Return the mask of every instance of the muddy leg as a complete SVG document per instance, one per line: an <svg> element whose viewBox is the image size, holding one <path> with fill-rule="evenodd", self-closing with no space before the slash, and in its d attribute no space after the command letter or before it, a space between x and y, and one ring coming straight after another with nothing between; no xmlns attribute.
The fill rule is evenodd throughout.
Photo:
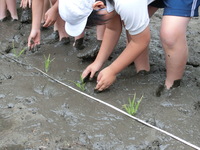
<svg viewBox="0 0 200 150"><path fill-rule="evenodd" d="M186 64L188 56L188 49L186 35L186 29L189 22L190 18L186 17L168 16L164 16L162 20L161 31L161 39L163 47L165 51L166 65L166 69L167 71L165 85L168 90L173 84L175 80L178 80L182 78Z"/></svg>

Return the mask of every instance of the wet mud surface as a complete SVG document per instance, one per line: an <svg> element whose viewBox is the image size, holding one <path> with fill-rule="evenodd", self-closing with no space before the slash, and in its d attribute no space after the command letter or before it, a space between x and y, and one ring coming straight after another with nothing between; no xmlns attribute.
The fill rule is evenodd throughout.
<svg viewBox="0 0 200 150"><path fill-rule="evenodd" d="M91 61L82 61L77 58L77 54L95 46L95 29L88 29L84 39L85 49L80 51L73 48L73 38L70 38L70 44L66 46L51 44L41 44L40 48L34 54L28 51L19 57L14 57L12 44L13 40L16 51L22 50L26 45L31 25L7 21L0 24L0 121L0 150L41 150L45 149L60 150L192 150L193 148L182 143L165 134L144 125L100 103L54 81L45 76L32 67L36 67L44 71L44 57L50 54L51 58L55 58L50 67L48 74L54 78L74 88L80 90L70 81L78 81L82 72ZM107 91L100 93L94 93L95 81L87 83L85 93L102 100L118 108L122 109L122 105L128 103L128 98L133 96L136 92L138 98L144 96L136 116L144 121L175 135L195 145L200 147L200 58L200 19L192 19L189 25L187 34L189 49L189 57L184 77L179 87L162 94L161 97L156 97L155 92L157 87L164 82L165 76L165 63L163 50L159 39L160 13L157 13L151 20L152 38L150 48L151 72L146 75L137 75L134 66L131 65L119 74L115 83ZM110 63L118 56L125 46L125 35L123 33L110 61L108 61L106 65ZM44 39L53 32L51 27L49 29L42 31L42 39Z"/></svg>

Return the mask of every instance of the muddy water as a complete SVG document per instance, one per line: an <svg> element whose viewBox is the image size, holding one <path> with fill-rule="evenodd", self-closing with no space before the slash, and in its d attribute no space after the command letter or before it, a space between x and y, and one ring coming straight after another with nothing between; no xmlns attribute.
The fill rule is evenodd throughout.
<svg viewBox="0 0 200 150"><path fill-rule="evenodd" d="M192 150L192 148L162 133L144 125L106 106L68 88L46 77L33 68L34 66L44 71L44 57L50 54L51 58L55 58L50 67L48 74L54 78L74 88L79 89L70 81L76 81L80 79L80 75L83 70L90 62L83 62L76 57L79 52L72 47L73 37L69 46L56 46L53 44L42 44L39 50L34 53L28 52L16 59L12 53L6 54L5 49L12 45L14 39L16 49L19 50L25 46L30 29L30 25L21 24L18 22L14 24L8 21L0 24L0 50L2 53L0 59L0 149L29 149L33 150L42 149L55 149L62 150L66 149L75 150L85 150L89 149L100 150L147 150L151 149L158 150ZM200 34L199 19L193 19L188 28L188 41L190 53L184 77L181 86L165 94L158 98L154 94L156 89L160 83L163 83L165 76L165 66L164 55L159 38L159 27L160 15L156 14L151 21L152 39L150 49L151 70L149 74L144 76L136 74L133 64L119 74L117 81L107 91L98 94L94 93L95 81L87 83L85 93L100 99L121 109L123 104L128 103L128 98L133 96L136 92L138 98L144 96L136 116L137 117L153 125L169 132L200 147L200 113L199 104L200 82L199 78L200 72L199 64L200 54L199 44ZM95 29L89 29L85 37L86 50L94 46L95 33ZM105 64L105 66L112 62L125 46L125 36L123 33L119 43L112 55L113 59ZM48 30L42 31L42 40L52 32L52 27ZM26 65L22 65L6 57L14 59Z"/></svg>

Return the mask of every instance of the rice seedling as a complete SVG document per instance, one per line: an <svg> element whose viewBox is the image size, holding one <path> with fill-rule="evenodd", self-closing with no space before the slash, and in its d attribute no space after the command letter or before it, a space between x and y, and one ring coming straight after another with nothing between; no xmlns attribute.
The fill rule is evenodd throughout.
<svg viewBox="0 0 200 150"><path fill-rule="evenodd" d="M128 114L133 115L135 115L137 112L140 104L143 98L143 95L137 102L136 99L136 94L134 94L134 96L132 100L131 99L131 98L128 99L129 103L130 104L126 104L122 105L122 108L124 108Z"/></svg>
<svg viewBox="0 0 200 150"><path fill-rule="evenodd" d="M80 80L75 82L76 81L69 81L73 83L79 88L83 91L85 91L85 87L86 83L85 84L84 80L80 74Z"/></svg>
<svg viewBox="0 0 200 150"><path fill-rule="evenodd" d="M20 57L24 52L25 54L26 48L26 47L24 48L18 53L17 58Z"/></svg>
<svg viewBox="0 0 200 150"><path fill-rule="evenodd" d="M44 68L46 73L49 71L50 65L55 58L51 59L50 58L50 53L48 57L47 58L44 54L45 63L44 61L44 67L46 68Z"/></svg>
<svg viewBox="0 0 200 150"><path fill-rule="evenodd" d="M13 46L12 51L13 53L16 58L19 58L24 52L25 54L26 48L26 47L21 50L18 52L17 51L15 48L14 43L13 41L12 44L12 48Z"/></svg>

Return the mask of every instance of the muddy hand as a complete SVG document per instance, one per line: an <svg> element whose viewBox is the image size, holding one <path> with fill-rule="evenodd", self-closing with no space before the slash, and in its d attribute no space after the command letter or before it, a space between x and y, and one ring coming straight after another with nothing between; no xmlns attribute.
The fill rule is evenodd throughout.
<svg viewBox="0 0 200 150"><path fill-rule="evenodd" d="M100 72L97 71L93 76L92 78L91 76L91 72L85 77L83 79L83 83L85 83L95 80L97 78L97 74Z"/></svg>
<svg viewBox="0 0 200 150"><path fill-rule="evenodd" d="M93 78L96 72L93 72L89 69L85 69L87 70L84 70L81 76L82 76L83 80L84 83L89 81L93 80Z"/></svg>
<svg viewBox="0 0 200 150"><path fill-rule="evenodd" d="M94 93L101 93L102 91L95 89L94 88Z"/></svg>
<svg viewBox="0 0 200 150"><path fill-rule="evenodd" d="M30 44L28 47L28 50L31 51L34 47L34 41L31 37Z"/></svg>
<svg viewBox="0 0 200 150"><path fill-rule="evenodd" d="M107 67L101 71L98 75L97 80L97 84L95 88L96 90L101 91L108 89L116 79L116 75L112 70L110 67Z"/></svg>
<svg viewBox="0 0 200 150"><path fill-rule="evenodd" d="M90 73L85 77L83 79L83 83L86 83L91 80L90 77L91 73Z"/></svg>
<svg viewBox="0 0 200 150"><path fill-rule="evenodd" d="M31 38L30 43L29 49L33 54L36 50L37 52L40 47L40 44L35 43L33 39L32 40Z"/></svg>

